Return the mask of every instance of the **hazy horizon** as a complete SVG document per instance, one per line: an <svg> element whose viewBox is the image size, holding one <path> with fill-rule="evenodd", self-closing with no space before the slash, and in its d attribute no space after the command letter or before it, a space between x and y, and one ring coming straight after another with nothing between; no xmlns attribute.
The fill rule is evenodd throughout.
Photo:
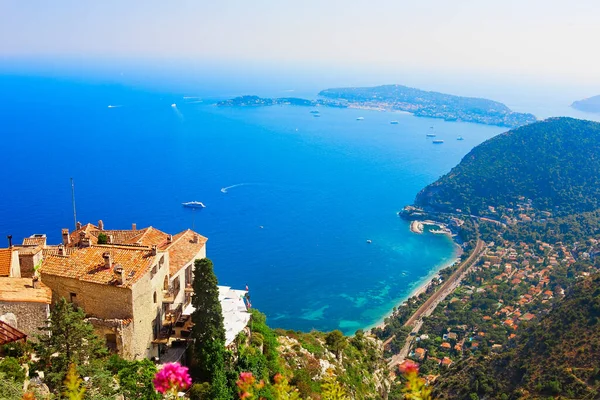
<svg viewBox="0 0 600 400"><path fill-rule="evenodd" d="M240 68L258 69L262 68L319 70L338 69L344 74L356 77L372 75L393 76L392 71L416 71L431 75L466 78L483 76L504 81L522 82L533 81L560 85L591 86L589 96L600 90L600 71L597 67L600 56L594 50L593 38L600 37L600 25L596 24L600 9L600 3L588 0L578 2L533 0L525 2L513 0L498 2L425 0L418 3L392 0L368 2L354 0L322 2L307 0L300 5L266 1L247 2L235 0L225 2L181 1L175 4L152 1L124 3L112 0L95 3L70 1L27 3L11 0L2 0L0 4L0 58L5 62L34 59L87 61L100 60L140 61L159 64L234 65Z"/></svg>

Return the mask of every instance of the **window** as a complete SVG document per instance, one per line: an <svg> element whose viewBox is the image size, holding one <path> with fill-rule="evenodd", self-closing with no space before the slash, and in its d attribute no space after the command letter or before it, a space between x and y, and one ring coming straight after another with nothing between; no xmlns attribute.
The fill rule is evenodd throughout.
<svg viewBox="0 0 600 400"><path fill-rule="evenodd" d="M157 265L154 265L151 271L151 278L152 278L156 275L158 267Z"/></svg>
<svg viewBox="0 0 600 400"><path fill-rule="evenodd" d="M70 295L70 302L75 304L77 299L76 298L76 293L71 292Z"/></svg>
<svg viewBox="0 0 600 400"><path fill-rule="evenodd" d="M116 353L118 349L117 346L117 339L116 334L111 333L105 335L106 343L106 345L111 352Z"/></svg>
<svg viewBox="0 0 600 400"><path fill-rule="evenodd" d="M154 291L153 298L154 303L158 302L157 301L157 293L155 292Z"/></svg>

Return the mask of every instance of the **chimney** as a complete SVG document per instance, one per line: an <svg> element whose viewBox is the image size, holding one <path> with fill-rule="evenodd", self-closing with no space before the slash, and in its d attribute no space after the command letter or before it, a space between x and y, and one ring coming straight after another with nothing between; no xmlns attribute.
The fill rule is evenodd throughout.
<svg viewBox="0 0 600 400"><path fill-rule="evenodd" d="M69 229L67 228L63 228L62 231L62 235L63 245L68 246L70 243L70 238Z"/></svg>
<svg viewBox="0 0 600 400"><path fill-rule="evenodd" d="M102 220L99 220L98 222L98 226L99 230L104 230L104 225Z"/></svg>
<svg viewBox="0 0 600 400"><path fill-rule="evenodd" d="M153 256L157 255L157 247L156 245L152 245L152 248L151 253Z"/></svg>
<svg viewBox="0 0 600 400"><path fill-rule="evenodd" d="M77 222L76 225L76 230L77 230L81 229L82 225L81 222Z"/></svg>
<svg viewBox="0 0 600 400"><path fill-rule="evenodd" d="M102 256L104 260L104 264L106 269L108 269L112 267L112 258L110 252L104 252Z"/></svg>
<svg viewBox="0 0 600 400"><path fill-rule="evenodd" d="M167 243L171 243L172 241L172 236L173 235L169 234L167 236Z"/></svg>
<svg viewBox="0 0 600 400"><path fill-rule="evenodd" d="M58 255L63 256L65 255L64 247L63 245L59 245L58 248Z"/></svg>
<svg viewBox="0 0 600 400"><path fill-rule="evenodd" d="M137 229L136 223L132 223L132 230L134 231L138 230Z"/></svg>
<svg viewBox="0 0 600 400"><path fill-rule="evenodd" d="M11 248L12 248L12 235L7 235L8 243L8 247Z"/></svg>
<svg viewBox="0 0 600 400"><path fill-rule="evenodd" d="M114 267L113 271L117 276L118 283L119 285L123 285L124 283L123 271L123 267L119 264L118 264Z"/></svg>
<svg viewBox="0 0 600 400"><path fill-rule="evenodd" d="M32 285L34 289L39 289L40 287L39 277L37 276L33 276L32 281Z"/></svg>
<svg viewBox="0 0 600 400"><path fill-rule="evenodd" d="M86 235L86 233L82 231L81 233L80 231L80 237L79 246L82 247L89 247L90 245L90 240Z"/></svg>
<svg viewBox="0 0 600 400"><path fill-rule="evenodd" d="M111 234L107 235L107 242L108 244L112 244L113 242L113 236L114 235Z"/></svg>
<svg viewBox="0 0 600 400"><path fill-rule="evenodd" d="M192 241L193 243L197 243L199 242L199 238L198 235L194 235Z"/></svg>

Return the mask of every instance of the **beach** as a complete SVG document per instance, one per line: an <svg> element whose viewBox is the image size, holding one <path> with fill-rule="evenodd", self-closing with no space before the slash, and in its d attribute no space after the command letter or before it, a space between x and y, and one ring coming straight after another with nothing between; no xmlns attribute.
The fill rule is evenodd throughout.
<svg viewBox="0 0 600 400"><path fill-rule="evenodd" d="M426 291L431 284L432 279L439 277L439 271L458 263L462 254L462 248L456 243L454 243L455 247L455 258L452 260L442 264L437 268L433 269L423 281L417 284L411 292L406 296L400 299L400 300L395 306L397 309L411 297L418 296ZM374 328L385 328L385 319L393 315L393 308L388 312L378 322L365 328L364 331L368 331Z"/></svg>

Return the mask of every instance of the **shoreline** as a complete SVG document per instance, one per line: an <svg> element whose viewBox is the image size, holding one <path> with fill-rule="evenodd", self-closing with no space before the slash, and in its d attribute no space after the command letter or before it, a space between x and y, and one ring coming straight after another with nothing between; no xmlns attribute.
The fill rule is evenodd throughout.
<svg viewBox="0 0 600 400"><path fill-rule="evenodd" d="M372 329L377 328L385 328L385 319L392 316L394 307L398 308L409 299L412 297L417 296L425 292L431 283L432 279L439 275L440 271L455 264L459 261L462 254L463 253L462 248L456 241L452 240L455 252L452 260L441 264L433 269L422 282L417 284L408 295L402 298L385 314L376 322L362 329L364 332L368 332ZM450 235L449 238L453 239Z"/></svg>

